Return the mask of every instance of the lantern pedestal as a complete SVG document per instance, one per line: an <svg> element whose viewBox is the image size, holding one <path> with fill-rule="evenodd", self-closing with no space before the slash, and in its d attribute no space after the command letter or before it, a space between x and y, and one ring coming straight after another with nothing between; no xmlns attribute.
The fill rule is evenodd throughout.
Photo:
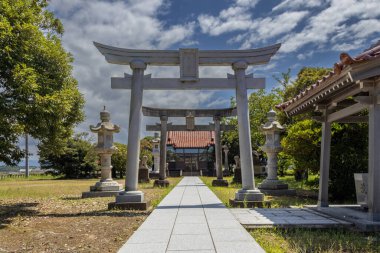
<svg viewBox="0 0 380 253"><path fill-rule="evenodd" d="M279 180L277 180L265 179L258 187L262 193L273 196L293 195L296 195L296 190L288 188L288 184L285 183Z"/></svg>
<svg viewBox="0 0 380 253"><path fill-rule="evenodd" d="M163 180L158 179L154 181L154 187L167 187L171 184L170 183L169 181L165 179Z"/></svg>
<svg viewBox="0 0 380 253"><path fill-rule="evenodd" d="M227 180L221 179L216 179L212 181L212 186L228 187L229 184Z"/></svg>

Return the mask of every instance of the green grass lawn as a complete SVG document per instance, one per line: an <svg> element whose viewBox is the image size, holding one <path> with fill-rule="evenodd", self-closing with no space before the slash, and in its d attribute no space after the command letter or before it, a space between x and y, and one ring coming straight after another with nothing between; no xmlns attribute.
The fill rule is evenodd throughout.
<svg viewBox="0 0 380 253"><path fill-rule="evenodd" d="M295 228L290 229L278 228L259 228L249 230L250 233L266 252L271 253L279 253L286 252L290 253L297 252L303 253L326 252L330 253L337 252L380 252L380 233L365 233L344 229L317 229ZM316 204L317 200L315 198L296 196L270 196L266 195L264 200L270 200L272 208L296 206L301 207L308 204ZM225 177L231 184L227 187L213 187L212 184L213 177L200 177L203 181L218 197L228 208L229 206L229 199L234 197L235 192L241 188L241 184L237 184L231 183L233 177ZM296 182L292 176L286 176L279 178L288 183L290 188L296 189L298 194L303 195L315 195L317 192L317 184L315 184L316 176L309 176L309 182ZM255 182L257 186L263 179L256 177Z"/></svg>

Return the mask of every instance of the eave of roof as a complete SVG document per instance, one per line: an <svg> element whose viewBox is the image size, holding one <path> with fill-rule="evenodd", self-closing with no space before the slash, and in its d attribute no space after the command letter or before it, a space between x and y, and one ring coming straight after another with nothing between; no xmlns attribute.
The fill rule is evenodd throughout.
<svg viewBox="0 0 380 253"><path fill-rule="evenodd" d="M349 54L345 53L341 53L340 58L340 62L334 64L334 70L312 85L308 87L290 100L275 106L277 107L275 108L288 112L301 105L306 101L316 95L325 88L332 84L336 83L339 79L343 83L348 81L352 78L349 74L349 70L353 67L357 65L361 64L380 58L380 39L376 44L367 49L362 53L352 58ZM337 87L339 90L339 85Z"/></svg>

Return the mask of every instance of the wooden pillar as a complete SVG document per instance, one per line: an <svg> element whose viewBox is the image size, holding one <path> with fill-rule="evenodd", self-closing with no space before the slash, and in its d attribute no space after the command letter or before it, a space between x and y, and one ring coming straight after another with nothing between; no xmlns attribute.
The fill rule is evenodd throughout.
<svg viewBox="0 0 380 253"><path fill-rule="evenodd" d="M330 157L331 135L331 123L327 121L327 109L323 109L324 119L322 123L322 132L321 145L320 168L319 190L318 201L318 207L328 207L329 203L328 202L328 195L329 175Z"/></svg>
<svg viewBox="0 0 380 253"><path fill-rule="evenodd" d="M369 130L368 139L369 149L368 160L369 164L368 169L368 206L369 210L368 215L368 219L372 221L380 221L380 155L380 131L379 133L380 125L380 105L378 104L378 100L380 93L380 80L378 79L374 86L374 90L370 91L370 96L372 96L372 103L370 104L368 109L369 113L369 120L368 124Z"/></svg>

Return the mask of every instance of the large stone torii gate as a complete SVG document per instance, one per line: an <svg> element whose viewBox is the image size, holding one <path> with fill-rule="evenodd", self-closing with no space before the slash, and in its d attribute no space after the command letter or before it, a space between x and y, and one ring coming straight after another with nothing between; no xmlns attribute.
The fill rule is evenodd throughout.
<svg viewBox="0 0 380 253"><path fill-rule="evenodd" d="M116 203L111 204L110 208L116 205L120 208L146 208L147 204L144 200L144 193L138 190L138 170L143 90L210 90L235 89L239 131L239 144L241 161L242 181L242 188L235 193L235 201L263 201L263 194L255 188L248 104L247 89L265 89L265 78L254 78L252 74L246 75L245 71L249 65L267 64L282 44L278 44L263 48L246 50L199 50L194 48L174 50L136 50L113 47L94 42L95 47L105 56L106 61L113 64L130 65L132 71L132 75L125 74L124 78L111 78L111 88L116 89L131 89L131 95L128 140L128 147L125 191L116 197ZM151 75L143 75L148 64L153 65L180 66L180 78L151 78ZM199 78L199 66L232 66L235 75L227 74L227 78Z"/></svg>
<svg viewBox="0 0 380 253"><path fill-rule="evenodd" d="M160 123L153 125L146 125L146 131L161 131L160 164L160 179L155 181L155 185L160 185L165 186L170 183L166 180L166 155L167 135L167 131L215 131L215 159L217 179L213 181L213 185L222 186L228 186L228 182L223 179L221 137L221 131L230 131L234 129L234 127L229 125L221 125L220 122L222 117L229 117L237 115L236 108L214 109L164 109L158 108L142 107L143 116L160 117ZM212 117L214 121L214 124L206 125L195 125L195 117ZM169 117L186 117L186 125L173 125L167 122Z"/></svg>

